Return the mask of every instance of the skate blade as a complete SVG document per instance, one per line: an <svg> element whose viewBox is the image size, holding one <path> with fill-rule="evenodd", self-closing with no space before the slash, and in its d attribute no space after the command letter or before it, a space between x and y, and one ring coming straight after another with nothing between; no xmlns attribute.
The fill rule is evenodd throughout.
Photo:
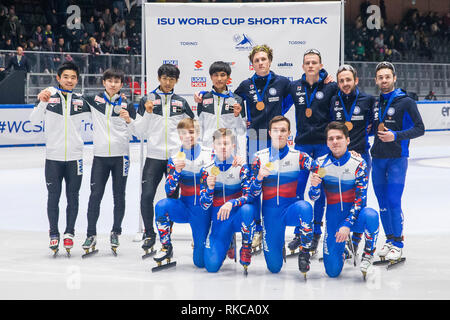
<svg viewBox="0 0 450 320"><path fill-rule="evenodd" d="M68 258L72 257L71 256L71 253L70 252L71 248L66 248L66 253Z"/></svg>
<svg viewBox="0 0 450 320"><path fill-rule="evenodd" d="M403 257L398 260L393 260L387 261L390 263L388 264L386 269L389 270L394 267L404 263L406 259L406 258Z"/></svg>
<svg viewBox="0 0 450 320"><path fill-rule="evenodd" d="M252 250L251 255L258 255L262 252L262 248L260 248Z"/></svg>
<svg viewBox="0 0 450 320"><path fill-rule="evenodd" d="M286 258L298 257L297 256L299 255L300 251L296 251L292 252L291 250L291 253L287 255L286 254Z"/></svg>
<svg viewBox="0 0 450 320"><path fill-rule="evenodd" d="M53 253L52 257L55 258L58 256L59 249L51 249Z"/></svg>
<svg viewBox="0 0 450 320"><path fill-rule="evenodd" d="M83 259L94 255L98 253L98 249L94 249L96 250L93 250L82 255L82 257Z"/></svg>
<svg viewBox="0 0 450 320"><path fill-rule="evenodd" d="M246 278L248 275L248 266L243 266L244 268L244 272L243 273Z"/></svg>
<svg viewBox="0 0 450 320"><path fill-rule="evenodd" d="M376 266L385 265L389 264L389 260L380 260L378 261L374 261L372 264Z"/></svg>
<svg viewBox="0 0 450 320"><path fill-rule="evenodd" d="M152 249L151 251L146 253L143 256L142 254L142 259L145 260L147 258L151 257L156 254L157 251Z"/></svg>
<svg viewBox="0 0 450 320"><path fill-rule="evenodd" d="M110 249L112 250L112 252L115 257L117 257L117 248L115 247Z"/></svg>
<svg viewBox="0 0 450 320"><path fill-rule="evenodd" d="M176 261L175 261L168 263L159 265L159 266L154 267L150 270L152 270L152 272L156 272L168 269L176 266Z"/></svg>

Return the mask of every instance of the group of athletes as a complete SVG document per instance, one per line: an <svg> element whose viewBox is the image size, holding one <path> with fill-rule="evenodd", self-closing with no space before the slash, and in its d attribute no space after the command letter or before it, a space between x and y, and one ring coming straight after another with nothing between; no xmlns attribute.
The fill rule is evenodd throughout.
<svg viewBox="0 0 450 320"><path fill-rule="evenodd" d="M235 232L241 232L242 243L238 258L246 273L253 254L262 248L268 270L273 273L279 272L286 257L285 232L287 226L295 227L293 239L286 245L292 253L298 254L299 271L306 275L310 268L310 258L317 252L322 233L323 216L326 208L325 227L323 242L323 260L327 276L336 277L341 273L346 258L355 257L363 234L365 242L359 266L364 275L373 263L380 218L387 240L377 252L382 261L402 262L402 249L404 245L401 200L407 168L409 140L424 135L424 126L415 101L402 90L395 88L396 76L394 64L382 62L377 65L374 76L381 95L376 98L359 90L356 70L350 65L340 65L335 80L323 68L322 55L314 48L303 53L303 76L294 82L270 70L274 52L266 45L257 45L248 56L256 74L242 82L233 93L226 87L232 71L228 63L216 61L208 69L213 85L211 90L194 93L197 115L185 99L173 91L181 73L177 66L164 63L158 70L159 86L141 99L137 111L120 91L124 83L124 72L115 68L106 70L103 75L104 91L92 96L82 95L73 92L79 77L78 67L70 61L62 63L57 72L58 86L41 91L30 119L33 124L45 120L46 152L45 176L48 192L47 212L50 225L50 249L57 253L60 243L58 204L64 179L67 199L66 226L63 237L63 244L69 255L73 245L83 167L83 143L80 130L83 113L89 113L93 123L93 159L87 217L88 223L86 239L82 246L86 256L96 252L96 227L105 186L111 173L114 204L114 222L110 236L111 247L116 255L125 209L125 190L130 163L129 144L131 134L147 142L147 154L142 172L140 207L144 228L143 243L144 257L152 256L160 268L173 265L173 245L171 239L173 223L189 223L192 230L193 261L196 266L216 273L227 257L237 260ZM380 212L366 206L370 172ZM291 122L284 116L294 105L296 133L293 147L289 146ZM164 175L166 197L154 204L156 190ZM310 183L309 196L314 205L304 199L308 179ZM160 251L153 250L158 234L161 245ZM369 135L374 135L373 147L369 143Z"/></svg>

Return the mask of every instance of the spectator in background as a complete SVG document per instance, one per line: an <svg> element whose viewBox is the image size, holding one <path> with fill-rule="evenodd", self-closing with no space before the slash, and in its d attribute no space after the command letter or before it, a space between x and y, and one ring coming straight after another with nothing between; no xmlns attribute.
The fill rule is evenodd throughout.
<svg viewBox="0 0 450 320"><path fill-rule="evenodd" d="M112 44L110 39L108 37L103 43L101 46L101 50L103 54L113 54L114 52L114 48Z"/></svg>
<svg viewBox="0 0 450 320"><path fill-rule="evenodd" d="M52 26L49 24L47 24L43 33L43 44L45 44L46 43L48 38L51 38L53 43L54 43L55 39L54 32L53 34Z"/></svg>
<svg viewBox="0 0 450 320"><path fill-rule="evenodd" d="M127 54L130 49L129 46L128 37L127 39L125 31L123 31L120 36L118 40L117 51L117 53L122 54Z"/></svg>
<svg viewBox="0 0 450 320"><path fill-rule="evenodd" d="M365 48L361 41L358 41L358 43L356 49L356 60L359 61L363 61L365 58Z"/></svg>
<svg viewBox="0 0 450 320"><path fill-rule="evenodd" d="M90 37L89 39L89 43L86 48L88 54L89 53L90 54L89 59L89 69L88 69L90 74L95 74L103 71L100 70L100 66L99 55L103 53L100 46L94 37ZM94 79L89 79L92 80Z"/></svg>
<svg viewBox="0 0 450 320"><path fill-rule="evenodd" d="M11 38L7 38L1 49L4 50L14 50L14 48L15 48Z"/></svg>
<svg viewBox="0 0 450 320"><path fill-rule="evenodd" d="M69 52L71 51L69 46L67 42L66 44L64 37L63 38L62 36L58 38L58 41L55 47L55 51L61 53L65 52Z"/></svg>
<svg viewBox="0 0 450 320"><path fill-rule="evenodd" d="M120 18L123 18L124 16L125 3L124 0L114 0L113 3L113 8L116 9L117 7L119 14Z"/></svg>
<svg viewBox="0 0 450 320"><path fill-rule="evenodd" d="M36 47L41 48L43 44L44 40L44 34L43 36L42 26L40 25L38 25L32 35L32 39L35 43Z"/></svg>
<svg viewBox="0 0 450 320"><path fill-rule="evenodd" d="M375 49L379 50L380 48L384 48L384 35L385 34L381 33L374 39L374 43Z"/></svg>
<svg viewBox="0 0 450 320"><path fill-rule="evenodd" d="M104 20L102 19L104 18L99 18L97 24L96 29L96 33L98 34L102 34L100 33L105 32L106 34L107 28L107 27Z"/></svg>
<svg viewBox="0 0 450 320"><path fill-rule="evenodd" d="M46 54L43 56L44 64L44 72L51 73L52 73L56 70L55 66L56 58L54 54ZM47 37L45 42L42 48L42 51L51 52L55 52L55 46L51 37Z"/></svg>
<svg viewBox="0 0 450 320"><path fill-rule="evenodd" d="M0 68L0 71L9 71L7 70L16 71L21 71L30 72L31 68L30 62L26 56L24 56L24 51L22 47L18 46L16 51L16 55L11 56L7 64L6 68Z"/></svg>
<svg viewBox="0 0 450 320"><path fill-rule="evenodd" d="M426 97L425 95L424 101L425 100L437 100L437 96L435 94L431 89Z"/></svg>
<svg viewBox="0 0 450 320"><path fill-rule="evenodd" d="M113 8L113 11L111 15L112 24L114 24L118 22L122 19L122 16L121 16L119 11L118 8Z"/></svg>
<svg viewBox="0 0 450 320"><path fill-rule="evenodd" d="M112 20L111 13L109 8L105 8L103 15L102 13L102 18L106 27L107 28L108 28L113 25Z"/></svg>
<svg viewBox="0 0 450 320"><path fill-rule="evenodd" d="M89 37L91 36L95 36L96 30L95 20L93 15L91 16L90 16L88 21L85 25L85 30Z"/></svg>
<svg viewBox="0 0 450 320"><path fill-rule="evenodd" d="M114 32L117 38L120 36L122 32L126 32L126 23L125 19L122 19L113 25L114 29Z"/></svg>
<svg viewBox="0 0 450 320"><path fill-rule="evenodd" d="M3 34L12 39L13 44L19 43L19 37L23 32L23 28L19 21L15 15L9 15L7 20L3 23L2 30Z"/></svg>

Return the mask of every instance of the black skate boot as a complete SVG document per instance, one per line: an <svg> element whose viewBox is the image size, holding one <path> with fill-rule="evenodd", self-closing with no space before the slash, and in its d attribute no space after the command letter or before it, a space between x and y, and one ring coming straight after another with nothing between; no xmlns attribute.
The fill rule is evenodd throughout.
<svg viewBox="0 0 450 320"><path fill-rule="evenodd" d="M321 234L314 234L311 242L310 253L311 251L311 256L314 256L318 251L318 247L321 236Z"/></svg>
<svg viewBox="0 0 450 320"><path fill-rule="evenodd" d="M154 247L156 239L156 234L154 233L150 234L144 233L143 238L144 244L143 242L142 248L145 252L145 253L142 257L142 259L145 259L151 256L153 256L156 252L153 247Z"/></svg>
<svg viewBox="0 0 450 320"><path fill-rule="evenodd" d="M295 234L293 240L288 243L288 248L290 251L291 252L289 256L293 256L298 254L299 253L300 249L301 242L301 238L300 234ZM298 252L294 252L298 249L299 249L299 251Z"/></svg>
<svg viewBox="0 0 450 320"><path fill-rule="evenodd" d="M113 231L110 235L110 241L111 249L115 257L116 255L117 257L117 249L119 246L120 245L119 240L119 233Z"/></svg>
<svg viewBox="0 0 450 320"><path fill-rule="evenodd" d="M303 273L303 274L306 281L306 274L310 269L310 254L308 250L301 249L299 253L298 262L300 272Z"/></svg>
<svg viewBox="0 0 450 320"><path fill-rule="evenodd" d="M168 243L168 244L163 245L159 252L155 255L154 260L157 264L157 266L153 268L152 267L152 272L154 272L169 268L176 266L176 261L171 262L171 258L173 257L173 249L172 244ZM166 264L162 264L162 260L163 261L166 260Z"/></svg>

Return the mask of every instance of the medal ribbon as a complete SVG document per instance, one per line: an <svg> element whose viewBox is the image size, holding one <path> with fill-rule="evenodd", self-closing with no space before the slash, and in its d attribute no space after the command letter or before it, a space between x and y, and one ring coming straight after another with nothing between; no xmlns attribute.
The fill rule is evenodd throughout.
<svg viewBox="0 0 450 320"><path fill-rule="evenodd" d="M256 85L255 80L257 77L256 73L252 78L251 77L253 83L255 87L256 94L259 102L263 101L264 96L265 92L266 91L272 77L272 73L269 73L268 77L267 78L266 83L263 90L262 89L261 96L257 89Z"/></svg>
<svg viewBox="0 0 450 320"><path fill-rule="evenodd" d="M351 119L356 105L357 99L359 95L359 91L357 87L356 90L356 96L354 101L351 106L350 111L348 114L343 100L342 99L341 95L341 91L338 92L338 94L340 101L342 104L345 117L346 121L351 122Z"/></svg>

